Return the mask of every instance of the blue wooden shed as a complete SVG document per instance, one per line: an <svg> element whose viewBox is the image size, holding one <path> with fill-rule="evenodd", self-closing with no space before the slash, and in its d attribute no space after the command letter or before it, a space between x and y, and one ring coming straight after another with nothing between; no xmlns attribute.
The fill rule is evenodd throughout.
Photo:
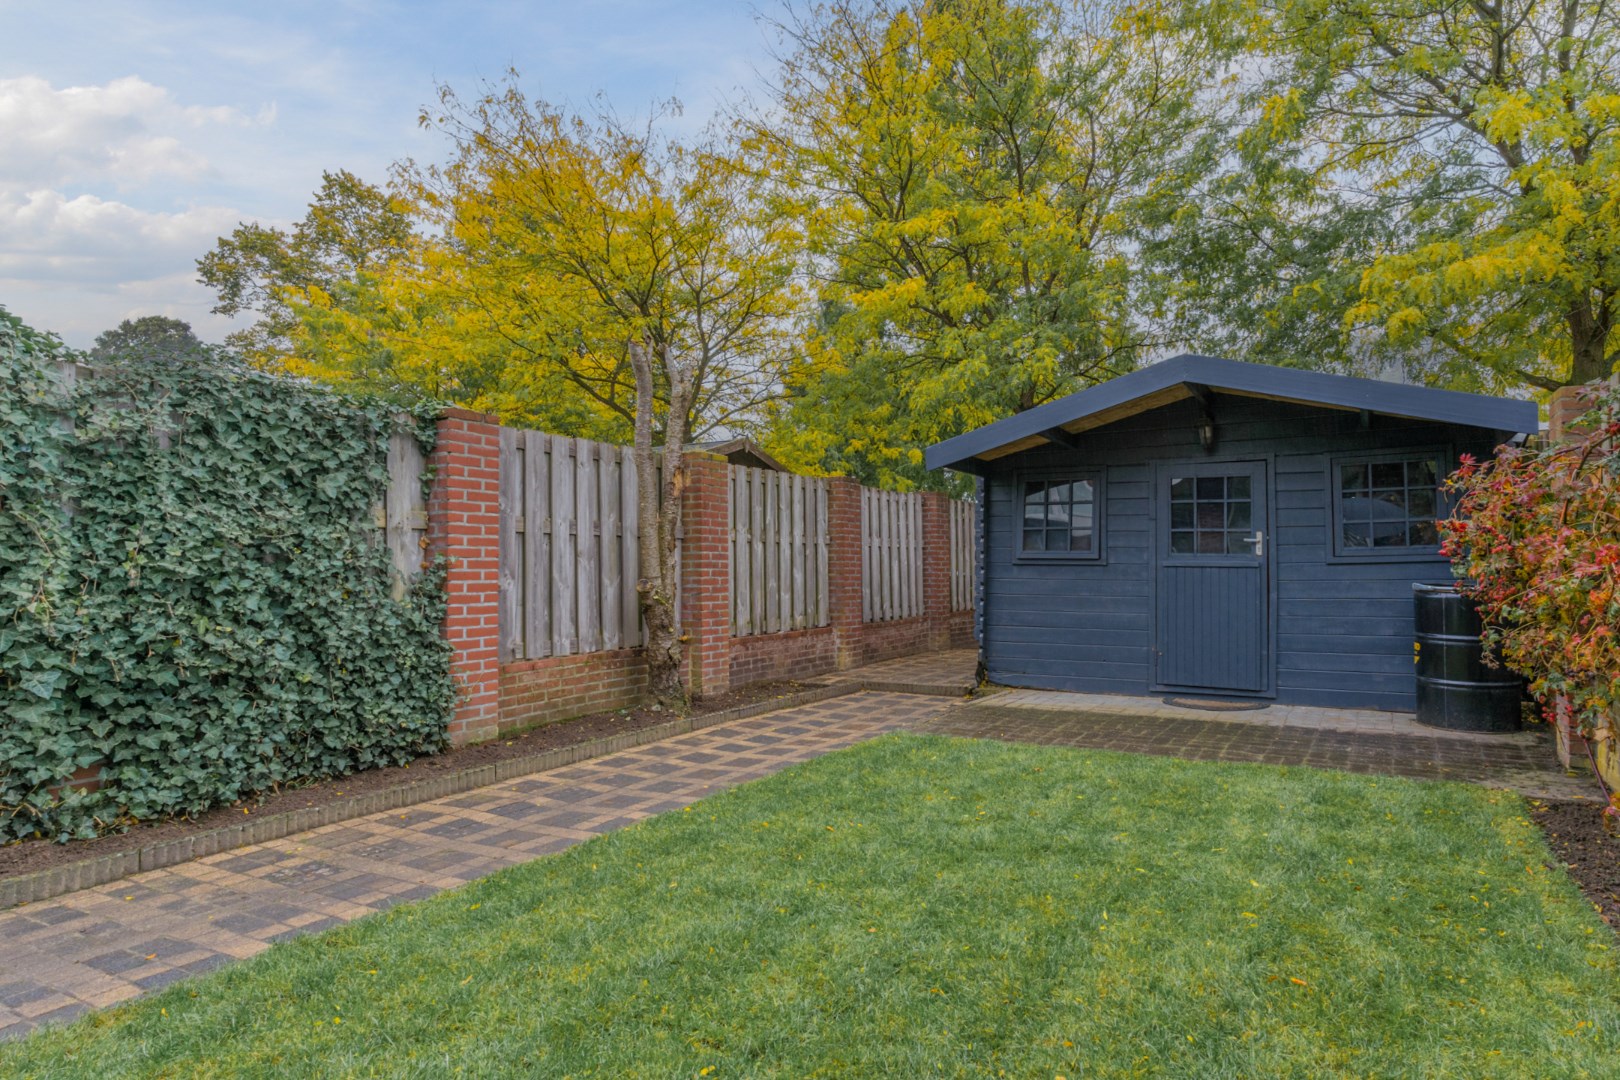
<svg viewBox="0 0 1620 1080"><path fill-rule="evenodd" d="M967 471L980 477L978 633L988 679L1000 685L1136 695L1170 694L1410 711L1415 705L1412 584L1450 582L1435 523L1449 512L1442 482L1464 453L1480 457L1539 428L1535 403L1186 354L939 443L927 450L927 466Z"/></svg>

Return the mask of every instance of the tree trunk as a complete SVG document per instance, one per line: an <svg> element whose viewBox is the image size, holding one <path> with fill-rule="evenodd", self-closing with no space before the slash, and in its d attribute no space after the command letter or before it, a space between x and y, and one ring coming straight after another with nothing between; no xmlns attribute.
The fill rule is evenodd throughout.
<svg viewBox="0 0 1620 1080"><path fill-rule="evenodd" d="M1611 362L1608 357L1609 320L1606 302L1601 311L1595 311L1589 296L1582 294L1571 307L1566 316L1571 338L1572 355L1569 385L1580 385L1607 378L1611 375Z"/></svg>
<svg viewBox="0 0 1620 1080"><path fill-rule="evenodd" d="M631 341L628 348L636 385L634 445L638 489L640 577L636 586L647 631L646 655L650 694L656 703L684 712L690 702L681 672L685 649L676 607L676 587L679 571L675 558L681 515L681 494L684 478L684 448L691 380L681 377L665 352L664 361L670 380L670 401L662 456L653 452L653 350L641 342Z"/></svg>

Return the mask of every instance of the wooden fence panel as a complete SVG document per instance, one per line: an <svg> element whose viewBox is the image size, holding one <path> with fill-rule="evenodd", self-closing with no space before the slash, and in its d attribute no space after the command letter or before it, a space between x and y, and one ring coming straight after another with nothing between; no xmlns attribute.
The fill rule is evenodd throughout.
<svg viewBox="0 0 1620 1080"><path fill-rule="evenodd" d="M637 587L640 577L639 506L638 476L633 447L625 447L620 450L621 556L622 575L625 585L621 599L621 636L626 648L645 644L645 632L640 613L640 594Z"/></svg>
<svg viewBox="0 0 1620 1080"><path fill-rule="evenodd" d="M732 621L734 637L826 626L829 622L825 583L828 551L825 536L827 482L765 469L734 466L729 470Z"/></svg>
<svg viewBox="0 0 1620 1080"><path fill-rule="evenodd" d="M607 444L503 428L500 435L501 617L501 660L528 659L637 646L644 642L636 583L639 576L639 507L633 451Z"/></svg>
<svg viewBox="0 0 1620 1080"><path fill-rule="evenodd" d="M919 493L900 493L863 489L861 534L863 598L863 621L872 622L915 617L923 614L922 497Z"/></svg>
<svg viewBox="0 0 1620 1080"><path fill-rule="evenodd" d="M622 570L623 551L620 530L621 492L622 478L620 456L615 447L601 446L598 460L598 490L600 510L601 596L601 643L605 650L621 649L623 642L622 593L624 586Z"/></svg>
<svg viewBox="0 0 1620 1080"><path fill-rule="evenodd" d="M732 554L731 566L733 603L733 629L736 636L750 636L756 632L753 607L752 568L752 498L753 488L749 471L743 467L730 469L731 515L730 542Z"/></svg>
<svg viewBox="0 0 1620 1080"><path fill-rule="evenodd" d="M521 527L524 519L522 470L523 466L520 443L522 432L503 426L499 431L499 561L499 657L503 662L525 655L522 620L524 551L525 535Z"/></svg>
<svg viewBox="0 0 1620 1080"><path fill-rule="evenodd" d="M973 577L975 561L975 505L972 500L955 500L950 505L950 517L951 586L950 611L970 610L973 605Z"/></svg>
<svg viewBox="0 0 1620 1080"><path fill-rule="evenodd" d="M551 524L550 448L548 436L536 431L523 431L523 470L520 481L525 491L523 521L525 540L522 573L524 605L523 615L525 658L533 659L551 655L552 641L550 606Z"/></svg>
<svg viewBox="0 0 1620 1080"><path fill-rule="evenodd" d="M593 652L602 650L601 632L600 507L598 497L597 444L583 440L576 440L576 545L577 561L575 573L579 652Z"/></svg>
<svg viewBox="0 0 1620 1080"><path fill-rule="evenodd" d="M422 479L427 463L419 445L412 433L401 431L390 435L387 453L388 484L382 509L384 535L396 572L393 592L396 598L402 597L408 580L420 572L423 565L425 536L428 528L426 499Z"/></svg>

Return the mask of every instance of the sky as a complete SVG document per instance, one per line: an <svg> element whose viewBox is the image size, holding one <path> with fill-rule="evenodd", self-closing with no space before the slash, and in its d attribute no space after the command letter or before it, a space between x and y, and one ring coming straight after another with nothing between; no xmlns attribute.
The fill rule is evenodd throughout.
<svg viewBox="0 0 1620 1080"><path fill-rule="evenodd" d="M234 324L209 312L214 296L196 280L195 261L242 221L286 227L301 217L325 170L346 169L376 184L386 180L390 164L401 159L444 160L449 152L442 136L419 129L416 116L442 83L465 93L516 68L526 93L588 110L600 95L622 115L646 115L655 103L676 97L684 108L676 124L697 129L718 108L755 88L770 62L771 37L750 0L608 0L390 3L361 0L166 3L153 0L0 1L0 306L81 348L123 319L156 313L187 320L204 340L220 341Z"/></svg>

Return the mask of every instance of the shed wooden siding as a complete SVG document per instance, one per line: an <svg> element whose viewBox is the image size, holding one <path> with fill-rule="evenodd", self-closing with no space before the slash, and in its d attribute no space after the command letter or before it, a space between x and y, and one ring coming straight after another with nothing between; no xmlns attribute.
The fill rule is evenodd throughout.
<svg viewBox="0 0 1620 1080"><path fill-rule="evenodd" d="M984 487L987 494L982 643L990 681L1008 685L1109 693L1148 694L1152 685L1154 536L1152 488L1155 462L1268 459L1272 489L1270 564L1275 601L1276 696L1279 702L1409 710L1414 707L1411 582L1450 582L1449 564L1442 558L1380 562L1331 561L1330 511L1327 487L1329 458L1341 454L1442 447L1451 454L1488 455L1494 448L1492 434L1482 430L1375 416L1364 431L1357 413L1217 394L1214 402L1220 438L1214 453L1206 455L1196 441L1196 404L1184 401L1081 435L1076 450L1043 447L998 460ZM1016 563L1016 485L1022 471L1067 466L1105 469L1101 562Z"/></svg>

